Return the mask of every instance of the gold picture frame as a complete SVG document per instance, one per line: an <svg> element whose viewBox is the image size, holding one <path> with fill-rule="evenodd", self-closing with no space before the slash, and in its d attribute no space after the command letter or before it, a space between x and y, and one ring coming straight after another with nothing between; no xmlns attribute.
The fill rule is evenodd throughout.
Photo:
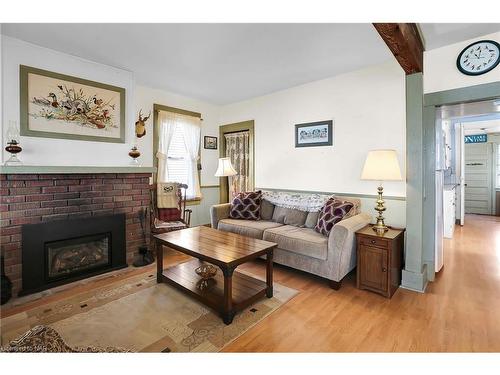
<svg viewBox="0 0 500 375"><path fill-rule="evenodd" d="M125 143L125 89L123 88L32 67L20 65L20 134L24 136L63 139L119 143Z"/></svg>

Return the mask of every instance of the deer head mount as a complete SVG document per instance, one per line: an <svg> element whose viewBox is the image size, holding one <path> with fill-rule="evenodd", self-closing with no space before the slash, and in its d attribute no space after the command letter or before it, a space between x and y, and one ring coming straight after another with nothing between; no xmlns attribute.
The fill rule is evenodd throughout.
<svg viewBox="0 0 500 375"><path fill-rule="evenodd" d="M148 115L149 116L143 117L142 116L142 108L139 113L139 117L137 121L135 123L135 130L137 138L139 138L143 137L146 133L146 121L150 118L151 114L151 110Z"/></svg>

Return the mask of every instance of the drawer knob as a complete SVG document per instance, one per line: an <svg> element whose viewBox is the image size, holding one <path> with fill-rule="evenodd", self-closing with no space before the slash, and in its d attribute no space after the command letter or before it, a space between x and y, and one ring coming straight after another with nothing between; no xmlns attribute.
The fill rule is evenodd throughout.
<svg viewBox="0 0 500 375"><path fill-rule="evenodd" d="M371 243L374 244L377 242L375 240L371 240Z"/></svg>
<svg viewBox="0 0 500 375"><path fill-rule="evenodd" d="M384 266L382 269L382 272L386 272L387 270Z"/></svg>

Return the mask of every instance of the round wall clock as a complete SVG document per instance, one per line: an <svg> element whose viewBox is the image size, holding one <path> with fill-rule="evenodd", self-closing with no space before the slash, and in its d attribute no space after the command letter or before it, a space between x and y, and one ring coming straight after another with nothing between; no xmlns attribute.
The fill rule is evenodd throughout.
<svg viewBox="0 0 500 375"><path fill-rule="evenodd" d="M482 40L471 44L462 50L458 56L457 61L457 67L462 74L471 75L480 75L488 72L495 68L500 63L500 44L491 40Z"/></svg>

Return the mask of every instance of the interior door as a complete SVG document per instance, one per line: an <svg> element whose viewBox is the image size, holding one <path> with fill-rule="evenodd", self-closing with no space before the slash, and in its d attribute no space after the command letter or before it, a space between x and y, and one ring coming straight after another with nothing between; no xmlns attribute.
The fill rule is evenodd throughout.
<svg viewBox="0 0 500 375"><path fill-rule="evenodd" d="M493 202L492 195L493 185L492 172L493 152L492 143L479 143L475 144L465 144L465 213L493 215Z"/></svg>

